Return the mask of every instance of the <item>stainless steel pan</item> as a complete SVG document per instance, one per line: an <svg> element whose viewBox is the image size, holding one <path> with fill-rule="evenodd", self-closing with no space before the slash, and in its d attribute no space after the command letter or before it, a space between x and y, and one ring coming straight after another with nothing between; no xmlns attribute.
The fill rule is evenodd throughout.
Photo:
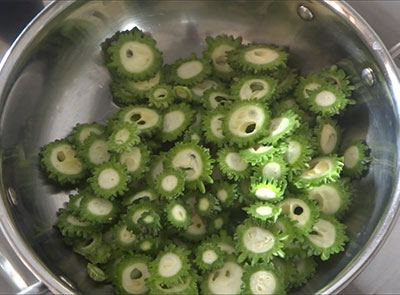
<svg viewBox="0 0 400 295"><path fill-rule="evenodd" d="M204 36L223 33L243 36L245 41L270 42L288 46L295 64L306 73L340 61L352 72L358 88L355 94L359 103L343 120L348 138L365 138L372 149L373 160L369 175L358 184L358 195L346 220L351 240L345 252L321 265L317 275L299 292L306 293L337 293L356 276L374 255L386 237L396 217L400 200L399 191L399 112L400 84L397 70L389 53L375 33L361 17L343 1L112 1L74 2L60 1L51 5L28 26L9 51L0 66L0 218L1 228L17 254L38 279L34 292L39 292L45 285L53 293L82 293L89 294L110 292L110 288L103 288L91 282L86 275L83 261L63 245L53 225L56 219L56 211L67 199L67 192L60 191L45 180L38 167L38 154L40 146L57 138L64 137L77 122L102 121L118 108L110 101L109 82L110 78L102 62L99 44L117 30L138 26L154 36L168 63L178 57L201 51L205 47Z"/></svg>

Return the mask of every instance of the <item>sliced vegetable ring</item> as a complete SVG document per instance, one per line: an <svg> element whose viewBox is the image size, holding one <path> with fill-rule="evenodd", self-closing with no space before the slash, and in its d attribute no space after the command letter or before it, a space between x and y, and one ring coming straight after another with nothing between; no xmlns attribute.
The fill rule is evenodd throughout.
<svg viewBox="0 0 400 295"><path fill-rule="evenodd" d="M172 67L170 75L171 75L170 79L176 84L186 86L191 86L201 82L208 76L211 74L211 67L207 60L197 58L196 54L192 54L190 57L183 59L178 59Z"/></svg>
<svg viewBox="0 0 400 295"><path fill-rule="evenodd" d="M241 78L231 86L231 96L241 101L245 101L252 100L260 101L268 103L273 96L276 88L277 82L276 80L266 76L245 76Z"/></svg>
<svg viewBox="0 0 400 295"><path fill-rule="evenodd" d="M185 174L183 171L176 169L166 169L156 177L156 184L155 188L161 197L168 199L173 199L177 197L183 193L185 184Z"/></svg>
<svg viewBox="0 0 400 295"><path fill-rule="evenodd" d="M217 155L218 159L219 167L222 173L226 175L229 179L238 180L246 178L250 176L251 172L251 167L244 161L242 157L239 153L237 149L226 147L224 148L219 150Z"/></svg>
<svg viewBox="0 0 400 295"><path fill-rule="evenodd" d="M119 153L129 151L132 147L140 142L140 138L138 135L138 131L136 123L123 122L119 124L114 127L114 130L108 139L107 144L109 150Z"/></svg>
<svg viewBox="0 0 400 295"><path fill-rule="evenodd" d="M363 141L355 141L350 144L344 149L343 154L343 164L344 162L343 170L344 174L353 178L359 178L368 170L368 166L371 160L370 156L369 158L370 150L367 144Z"/></svg>
<svg viewBox="0 0 400 295"><path fill-rule="evenodd" d="M255 101L247 101L245 102L238 102L234 104L229 112L224 116L223 129L224 135L230 139L234 143L242 147L248 145L254 144L257 140L266 135L268 125L270 116L268 110L261 104Z"/></svg>
<svg viewBox="0 0 400 295"><path fill-rule="evenodd" d="M248 44L250 45L243 46L235 50L228 52L227 56L228 56L227 60L229 65L235 70L239 72L253 73L255 74L267 72L278 68L286 65L288 54L282 49L274 46L263 44Z"/></svg>
<svg viewBox="0 0 400 295"><path fill-rule="evenodd" d="M161 138L163 142L168 141L173 141L180 137L191 122L193 117L193 112L188 105L181 103L183 104L177 104L170 107L165 111L163 118L163 122L161 132Z"/></svg>
<svg viewBox="0 0 400 295"><path fill-rule="evenodd" d="M284 286L282 278L279 271L273 265L264 263L257 266L245 266L243 275L242 280L243 284L242 285L241 294L285 294Z"/></svg>

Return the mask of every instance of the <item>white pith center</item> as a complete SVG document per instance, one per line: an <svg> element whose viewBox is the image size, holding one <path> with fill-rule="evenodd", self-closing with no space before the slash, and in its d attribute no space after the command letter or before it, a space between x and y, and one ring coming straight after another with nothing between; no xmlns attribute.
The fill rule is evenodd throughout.
<svg viewBox="0 0 400 295"><path fill-rule="evenodd" d="M164 169L163 160L160 160L154 167L152 171L151 172L151 176L153 180L154 181L158 175L162 173Z"/></svg>
<svg viewBox="0 0 400 295"><path fill-rule="evenodd" d="M244 233L242 239L244 245L248 251L259 254L259 253L263 253L267 252L272 249L275 243L275 237L271 232L266 229L259 227L254 226L247 229Z"/></svg>
<svg viewBox="0 0 400 295"><path fill-rule="evenodd" d="M315 100L316 104L320 106L325 107L329 106L335 103L336 102L336 98L335 94L329 91L328 91L325 90L320 92L316 95Z"/></svg>
<svg viewBox="0 0 400 295"><path fill-rule="evenodd" d="M206 80L196 85L192 88L192 90L195 95L200 97L203 96L204 92L208 90L209 89L214 88L214 90L217 86L217 83L211 80Z"/></svg>
<svg viewBox="0 0 400 295"><path fill-rule="evenodd" d="M119 232L119 238L121 242L125 244L129 244L133 243L136 239L136 235L127 229L126 225L123 225Z"/></svg>
<svg viewBox="0 0 400 295"><path fill-rule="evenodd" d="M93 198L88 202L87 207L88 211L89 211L93 214L98 216L102 216L110 214L113 208L113 204L109 201L105 199L99 198Z"/></svg>
<svg viewBox="0 0 400 295"><path fill-rule="evenodd" d="M149 277L151 277L150 276L147 265L146 264L141 262L137 262L124 269L123 273L122 274L122 286L125 292L129 294L146 294L149 290L145 283L145 279ZM132 271L136 270L141 272L141 277L137 279L133 279L131 275Z"/></svg>
<svg viewBox="0 0 400 295"><path fill-rule="evenodd" d="M275 198L276 196L276 194L274 190L267 186L268 187L261 187L256 190L255 194L258 199L265 200L270 200Z"/></svg>
<svg viewBox="0 0 400 295"><path fill-rule="evenodd" d="M228 122L228 126L231 133L236 136L241 137L247 137L257 133L264 123L265 119L265 115L263 110L257 106L252 105L243 106L236 109L234 113L230 117ZM246 128L255 125L252 131L246 133Z"/></svg>
<svg viewBox="0 0 400 295"><path fill-rule="evenodd" d="M328 158L320 158L314 160L310 162L310 169L304 170L301 175L302 178L308 179L312 179L324 176L325 175L331 171L333 167L333 165L332 161Z"/></svg>
<svg viewBox="0 0 400 295"><path fill-rule="evenodd" d="M236 253L236 250L230 245L223 242L219 242L218 244L217 242L217 246L224 252L230 255Z"/></svg>
<svg viewBox="0 0 400 295"><path fill-rule="evenodd" d="M311 91L316 90L321 87L321 85L317 83L312 82L312 83L307 84L304 88L303 91L303 95L305 98L309 98L308 90L309 91Z"/></svg>
<svg viewBox="0 0 400 295"><path fill-rule="evenodd" d="M147 241L142 242L140 245L140 249L141 247L142 251L146 251L150 250L152 246L151 242Z"/></svg>
<svg viewBox="0 0 400 295"><path fill-rule="evenodd" d="M211 55L211 58L213 62L214 67L219 71L225 72L227 73L232 71L231 67L229 65L226 61L226 52L228 52L235 49L235 48L229 45L223 44L214 49L214 50Z"/></svg>
<svg viewBox="0 0 400 295"><path fill-rule="evenodd" d="M234 262L229 261L224 264L222 268L215 270L209 274L208 279L208 288L211 292L211 294L226 294L232 295L239 294L241 289L243 270L241 266Z"/></svg>
<svg viewBox="0 0 400 295"><path fill-rule="evenodd" d="M168 96L168 91L166 89L162 88L157 88L159 89L154 90L153 95L153 97L157 100L161 101L166 99Z"/></svg>
<svg viewBox="0 0 400 295"><path fill-rule="evenodd" d="M331 215L335 214L340 208L342 203L342 200L336 188L328 184L325 184L318 187L314 187L309 191L308 196L311 200L316 200L318 204L319 210L323 213Z"/></svg>
<svg viewBox="0 0 400 295"><path fill-rule="evenodd" d="M134 88L141 91L147 91L151 89L153 87L159 84L160 80L160 72L158 72L155 76L147 80L139 81L129 81L128 83Z"/></svg>
<svg viewBox="0 0 400 295"><path fill-rule="evenodd" d="M121 154L120 159L120 163L126 165L128 172L134 172L140 167L142 156L140 148L136 147L133 147L129 152L125 152Z"/></svg>
<svg viewBox="0 0 400 295"><path fill-rule="evenodd" d="M164 115L162 132L165 133L170 133L174 131L178 128L184 123L185 119L185 114L180 110L175 110Z"/></svg>
<svg viewBox="0 0 400 295"><path fill-rule="evenodd" d="M228 198L228 194L226 190L222 189L217 192L217 197L221 202L225 202Z"/></svg>
<svg viewBox="0 0 400 295"><path fill-rule="evenodd" d="M247 62L258 65L262 65L270 63L275 61L279 56L279 54L274 50L267 48L254 48L256 49L248 50L244 55L244 57Z"/></svg>
<svg viewBox="0 0 400 295"><path fill-rule="evenodd" d="M123 144L129 139L130 135L130 134L129 130L125 129L121 129L123 130L118 131L115 136L115 143L119 145Z"/></svg>
<svg viewBox="0 0 400 295"><path fill-rule="evenodd" d="M242 158L239 153L233 152L229 152L225 157L225 162L229 168L235 171L242 172L240 171L244 171L247 169L248 165Z"/></svg>
<svg viewBox="0 0 400 295"><path fill-rule="evenodd" d="M161 184L162 188L166 191L170 192L177 188L178 182L178 178L174 175L168 175L162 179Z"/></svg>
<svg viewBox="0 0 400 295"><path fill-rule="evenodd" d="M193 61L189 61L184 63L177 68L177 74L179 78L184 79L190 79L196 76L202 72L203 70L203 64L199 61L195 60Z"/></svg>
<svg viewBox="0 0 400 295"><path fill-rule="evenodd" d="M345 152L344 153L344 164L346 168L350 168L351 169L355 167L359 161L359 157L360 157L358 148L356 146L352 146L348 148L347 148Z"/></svg>
<svg viewBox="0 0 400 295"><path fill-rule="evenodd" d="M171 253L167 253L162 256L159 262L158 268L158 272L162 277L166 278L171 277L177 274L182 268L182 262L180 258L177 254L170 252Z"/></svg>
<svg viewBox="0 0 400 295"><path fill-rule="evenodd" d="M157 124L159 120L159 114L155 111L151 109L147 108L138 107L131 110L125 114L124 119L125 122L136 122L134 121L132 120L132 116L136 115L140 115L140 119L136 121L138 123L137 127L139 130L143 130L151 128Z"/></svg>
<svg viewBox="0 0 400 295"><path fill-rule="evenodd" d="M215 252L214 250L207 250L203 252L202 257L202 261L207 264L211 264L215 262L218 258L218 256Z"/></svg>
<svg viewBox="0 0 400 295"><path fill-rule="evenodd" d="M206 228L204 223L200 216L196 214L195 213L192 217L192 224L188 227L187 232L188 233L192 235L204 235L206 232Z"/></svg>
<svg viewBox="0 0 400 295"><path fill-rule="evenodd" d="M320 145L322 150L324 154L328 154L332 153L336 146L338 138L337 133L335 129L332 125L328 124L324 124L322 128L320 139Z"/></svg>
<svg viewBox="0 0 400 295"><path fill-rule="evenodd" d="M224 224L224 220L220 217L219 217L215 219L214 222L214 226L217 230L221 229Z"/></svg>
<svg viewBox="0 0 400 295"><path fill-rule="evenodd" d="M97 165L101 164L108 161L109 160L111 156L108 150L107 144L105 140L99 139L100 140L95 140L91 145L88 151L88 155L90 162L91 162Z"/></svg>
<svg viewBox="0 0 400 295"><path fill-rule="evenodd" d="M72 224L72 225L81 227L85 227L90 225L90 223L85 221L81 221L76 217L72 215L69 215L66 219L68 223Z"/></svg>
<svg viewBox="0 0 400 295"><path fill-rule="evenodd" d="M222 124L222 118L225 116L221 114L216 114L218 115L213 116L210 121L210 129L212 133L216 138L220 139L224 139L226 137L223 135Z"/></svg>
<svg viewBox="0 0 400 295"><path fill-rule="evenodd" d="M262 154L267 152L273 148L273 146L265 146L261 145L263 146L258 146L257 148L253 147L249 148L248 151L253 154Z"/></svg>
<svg viewBox="0 0 400 295"><path fill-rule="evenodd" d="M302 150L302 146L299 142L295 141L290 141L288 145L288 148L284 156L286 161L290 164L292 164L296 162L299 158L301 154Z"/></svg>
<svg viewBox="0 0 400 295"><path fill-rule="evenodd" d="M228 98L228 94L221 92L213 92L211 94L210 92L208 99L209 99L210 107L211 105L212 109L216 109L217 107L221 105L223 99L225 102ZM218 97L220 101L217 101L217 97Z"/></svg>
<svg viewBox="0 0 400 295"><path fill-rule="evenodd" d="M186 172L185 181L193 181L198 179L202 175L203 169L203 163L201 158L199 154L194 150L189 148L179 151L175 156L172 161L172 167L176 169L181 169Z"/></svg>
<svg viewBox="0 0 400 295"><path fill-rule="evenodd" d="M322 248L327 248L331 247L334 243L336 238L336 230L333 224L328 221L323 219L319 219L313 227L313 231L317 232L317 234L310 234L308 235L308 239L315 245Z"/></svg>
<svg viewBox="0 0 400 295"><path fill-rule="evenodd" d="M60 145L53 149L50 156L50 161L54 168L58 171L64 174L70 175L79 174L83 169L82 163L79 159L75 157L77 152L68 144L63 144L65 145Z"/></svg>
<svg viewBox="0 0 400 295"><path fill-rule="evenodd" d="M268 83L264 80L260 79L249 79L244 83L240 89L239 95L241 100L259 99L263 97L270 91L270 87Z"/></svg>
<svg viewBox="0 0 400 295"><path fill-rule="evenodd" d="M281 133L285 131L285 130L289 125L290 122L288 118L284 117L279 117L281 118L276 118L272 120L271 119L269 131L270 136L274 136Z"/></svg>
<svg viewBox="0 0 400 295"><path fill-rule="evenodd" d="M98 184L101 188L106 189L111 189L118 185L120 181L120 177L119 172L112 168L107 168L100 172L100 173L98 177Z"/></svg>
<svg viewBox="0 0 400 295"><path fill-rule="evenodd" d="M311 213L310 209L307 204L303 201L295 198L289 198L287 199L286 199L280 203L280 209L281 207L283 213L289 216L290 219L297 222L294 226L301 228L305 226L306 224L310 219ZM298 207L302 208L300 209L301 213L296 212Z"/></svg>
<svg viewBox="0 0 400 295"><path fill-rule="evenodd" d="M199 200L199 204L198 206L200 211L207 211L209 209L210 205L210 203L208 199L206 198L202 198Z"/></svg>
<svg viewBox="0 0 400 295"><path fill-rule="evenodd" d="M265 164L262 169L262 174L264 178L271 179L279 179L281 175L281 165L278 163L274 162L270 162L270 163Z"/></svg>
<svg viewBox="0 0 400 295"><path fill-rule="evenodd" d="M154 56L152 51L148 45L135 41L131 41L125 43L120 50L120 58L122 66L129 72L134 73L140 73L148 69L153 64L154 60Z"/></svg>
<svg viewBox="0 0 400 295"><path fill-rule="evenodd" d="M187 213L185 208L181 205L177 204L172 208L171 213L175 220L182 222L186 220L187 218Z"/></svg>
<svg viewBox="0 0 400 295"><path fill-rule="evenodd" d="M87 127L82 130L81 131L79 135L79 139L80 143L83 143L91 134L95 134L100 135L102 132L98 128L94 127Z"/></svg>
<svg viewBox="0 0 400 295"><path fill-rule="evenodd" d="M130 204L137 200L144 198L148 198L151 201L155 199L155 198L154 194L150 191L146 190L142 191L141 191L135 194L131 197L130 198L128 202Z"/></svg>
<svg viewBox="0 0 400 295"><path fill-rule="evenodd" d="M132 220L134 224L137 224L138 220L141 218L144 213L149 212L149 210L147 209L140 209L136 210L132 216Z"/></svg>
<svg viewBox="0 0 400 295"><path fill-rule="evenodd" d="M262 216L267 216L271 214L272 214L272 208L269 206L259 206L258 208L257 206L256 213Z"/></svg>
<svg viewBox="0 0 400 295"><path fill-rule="evenodd" d="M250 289L253 295L254 294L275 294L277 284L275 276L269 271L265 271L261 270L254 273L250 276Z"/></svg>

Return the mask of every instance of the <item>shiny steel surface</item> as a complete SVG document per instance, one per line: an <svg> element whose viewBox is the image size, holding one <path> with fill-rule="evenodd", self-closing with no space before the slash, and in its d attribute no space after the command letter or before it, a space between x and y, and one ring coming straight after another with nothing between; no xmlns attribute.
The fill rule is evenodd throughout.
<svg viewBox="0 0 400 295"><path fill-rule="evenodd" d="M356 276L375 253L395 219L399 203L398 170L399 140L396 135L399 131L399 100L400 87L396 69L384 45L364 21L343 2L333 1L307 3L315 18L307 23L298 17L297 8L301 1L230 2L192 1L119 1L69 2L63 1L52 5L35 20L19 39L0 66L0 166L1 170L0 189L0 213L1 227L15 251L33 273L55 293L70 293L78 291L87 294L108 292L109 288L103 289L88 279L83 261L64 246L52 226L56 219L56 211L67 199L68 191L61 191L47 182L40 171L38 154L40 146L57 138L64 137L77 122L102 121L118 108L110 101L109 76L102 62L99 45L102 40L118 30L136 26L152 34L158 41L158 46L164 53L165 62L170 63L179 56L189 55L193 51L199 53L205 48L204 36L224 33L244 36L245 41L269 42L289 46L293 64L300 67L306 73L339 61L354 73L355 80L360 80L363 68L370 67L375 73L375 84L371 87L360 85L356 94L360 104L347 112L341 123L347 127L346 138L365 138L372 149L373 162L368 176L359 183L357 196L346 221L351 241L348 245L346 252L321 265L317 276L299 292L306 293L337 293Z"/></svg>

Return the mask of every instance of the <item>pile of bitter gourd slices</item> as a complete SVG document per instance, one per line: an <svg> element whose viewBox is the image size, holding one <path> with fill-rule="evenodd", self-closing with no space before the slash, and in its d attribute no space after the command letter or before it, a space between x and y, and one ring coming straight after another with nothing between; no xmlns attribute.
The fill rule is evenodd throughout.
<svg viewBox="0 0 400 295"><path fill-rule="evenodd" d="M317 262L343 250L347 239L344 224L340 221L348 208L352 195L351 180L361 178L368 170L369 150L363 141L341 143L342 130L337 120L349 104L355 103L351 98L352 86L344 71L336 66L302 77L296 69L287 66L288 52L283 48L266 44L243 44L242 38L223 35L206 38L207 48L200 57L194 54L177 60L171 65L163 64L162 54L156 47L156 41L135 27L131 31L118 32L102 44L104 59L112 77L111 88L114 100L121 107L105 124L93 123L78 124L67 137L44 146L41 153L42 166L48 177L59 185L78 188L64 208L60 209L57 226L65 242L88 261L87 268L89 276L96 281L113 284L119 294L280 294L302 285L315 273Z"/></svg>

